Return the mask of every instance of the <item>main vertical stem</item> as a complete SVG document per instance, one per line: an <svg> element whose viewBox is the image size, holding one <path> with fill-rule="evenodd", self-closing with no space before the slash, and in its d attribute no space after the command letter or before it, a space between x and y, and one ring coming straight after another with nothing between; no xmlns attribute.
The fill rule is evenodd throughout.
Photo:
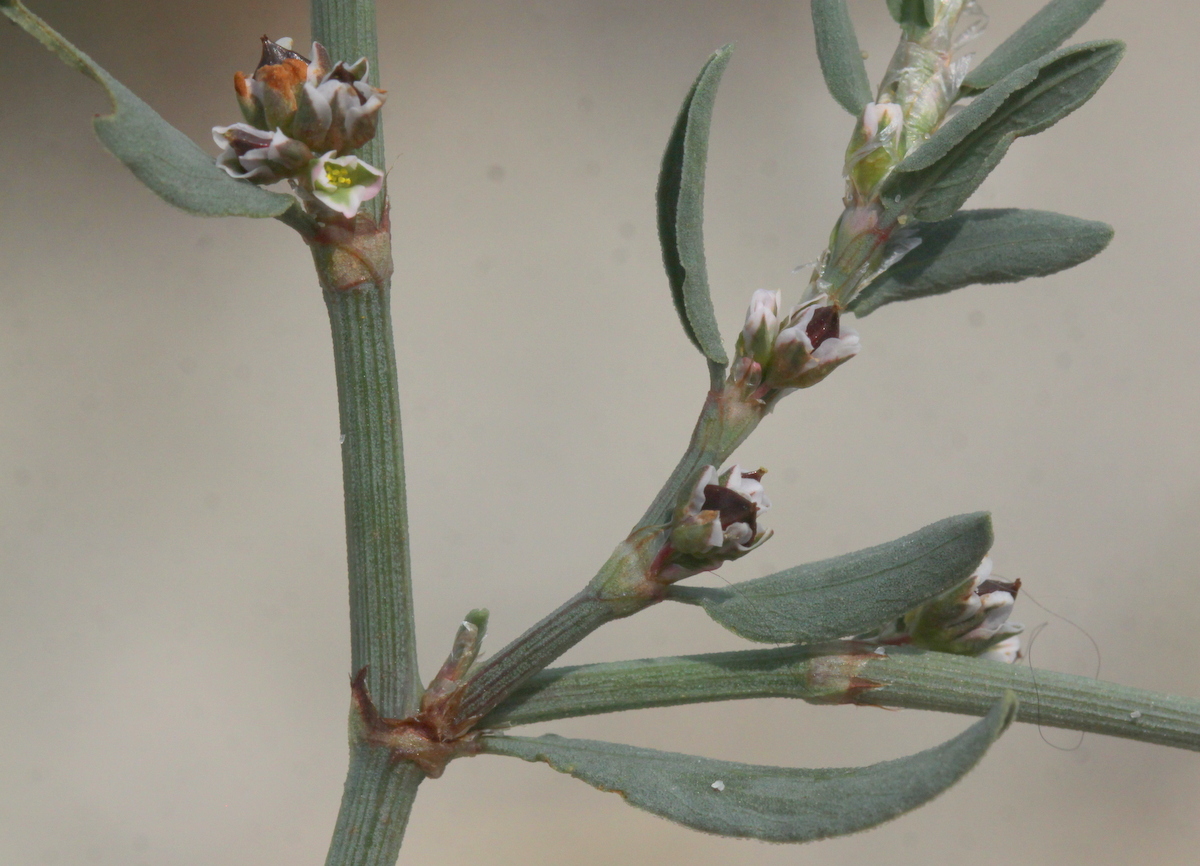
<svg viewBox="0 0 1200 866"><path fill-rule="evenodd" d="M349 290L326 290L324 294L331 322L340 411L351 618L352 672L369 665L368 684L377 707L387 717L402 718L415 711L419 691L409 574L409 548L399 407L388 288L386 283L368 283Z"/></svg>
<svg viewBox="0 0 1200 866"><path fill-rule="evenodd" d="M316 238L312 248L331 322L340 416L350 599L352 671L368 666L368 687L381 714L400 719L417 711L420 693L410 582L410 556L397 377L390 310L390 257L385 192L365 204L350 236ZM412 763L396 760L389 750L360 739L358 720L352 714L349 770L326 866L395 866L422 772ZM372 83L379 83L374 0L311 0L312 37L326 46L334 60L369 59ZM385 167L382 133L358 151L361 158L375 166Z"/></svg>

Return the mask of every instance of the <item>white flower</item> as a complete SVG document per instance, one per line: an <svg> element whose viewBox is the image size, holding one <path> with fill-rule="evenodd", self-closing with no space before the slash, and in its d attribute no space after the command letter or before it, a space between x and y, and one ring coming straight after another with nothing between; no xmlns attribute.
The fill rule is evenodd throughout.
<svg viewBox="0 0 1200 866"><path fill-rule="evenodd" d="M352 155L341 157L336 157L336 151L329 151L313 162L310 175L313 193L321 203L349 218L354 217L362 203L375 197L382 189L384 176L383 172Z"/></svg>
<svg viewBox="0 0 1200 866"><path fill-rule="evenodd" d="M719 566L721 562L741 556L765 541L769 534L758 527L757 517L771 506L760 479L765 471L744 472L736 465L719 477L715 467L707 466L702 469L675 517L670 535L673 560L660 579L673 580Z"/></svg>
<svg viewBox="0 0 1200 866"><path fill-rule="evenodd" d="M1024 629L1020 624L1007 622L1020 588L1020 581L1008 582L992 578L992 561L986 556L972 575L957 587L907 613L896 622L866 639L886 644L907 643L939 651L973 656L1012 663L1020 657L1020 641L1017 635Z"/></svg>
<svg viewBox="0 0 1200 866"><path fill-rule="evenodd" d="M781 324L775 347L775 353L767 373L767 383L779 388L799 388L810 387L823 379L837 367L858 353L861 344L857 332L841 325L840 314L835 306L829 305L825 296L821 295L794 308Z"/></svg>
<svg viewBox="0 0 1200 866"><path fill-rule="evenodd" d="M863 131L868 140L875 140L882 129L884 136L890 138L897 136L903 124L903 111L901 107L893 103L879 103L871 102L865 106L862 118Z"/></svg>
<svg viewBox="0 0 1200 866"><path fill-rule="evenodd" d="M230 126L213 128L213 140L224 148L216 163L231 176L261 184L270 184L301 171L313 158L312 152L302 143L289 138L277 129L272 132L258 129L244 123L235 123Z"/></svg>

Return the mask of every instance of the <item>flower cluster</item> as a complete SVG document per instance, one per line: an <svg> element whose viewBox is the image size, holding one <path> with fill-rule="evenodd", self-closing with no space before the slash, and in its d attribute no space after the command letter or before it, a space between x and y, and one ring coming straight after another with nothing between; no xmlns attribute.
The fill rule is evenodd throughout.
<svg viewBox="0 0 1200 866"><path fill-rule="evenodd" d="M840 312L825 296L819 296L799 304L784 315L780 292L760 289L753 294L744 326L737 342L737 355L732 372L733 378L751 387L763 386L777 395L794 389L810 387L825 378L838 366L856 355L860 346L857 332L841 325Z"/></svg>
<svg viewBox="0 0 1200 866"><path fill-rule="evenodd" d="M245 122L213 128L214 141L224 149L216 161L230 176L263 185L288 179L306 204L323 206L352 219L363 202L379 194L383 184L383 172L351 154L374 137L385 93L366 83L368 64L365 58L349 66L342 62L333 64L325 48L314 41L311 60L293 51L290 38L273 42L264 36L262 56L253 76L235 73L235 89Z"/></svg>
<svg viewBox="0 0 1200 866"><path fill-rule="evenodd" d="M766 541L772 532L760 528L757 521L759 514L771 507L761 480L766 471L743 472L737 464L719 476L716 467L709 465L701 470L688 495L678 508L669 535L669 564L659 578L670 582L692 574L718 568L723 562L741 557Z"/></svg>
<svg viewBox="0 0 1200 866"><path fill-rule="evenodd" d="M1024 626L1007 622L1020 587L1020 580L1008 582L992 578L992 562L986 556L974 573L963 584L911 611L868 639L883 644L909 644L943 652L974 656L1011 663L1020 657L1020 635Z"/></svg>

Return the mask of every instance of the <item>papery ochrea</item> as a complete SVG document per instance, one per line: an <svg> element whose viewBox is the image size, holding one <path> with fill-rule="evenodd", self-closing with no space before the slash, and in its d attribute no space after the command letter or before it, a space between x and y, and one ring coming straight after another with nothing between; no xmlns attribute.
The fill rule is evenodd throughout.
<svg viewBox="0 0 1200 866"><path fill-rule="evenodd" d="M842 310L867 286L917 245L905 214L893 214L879 193L898 165L932 136L960 95L960 88L972 58L960 50L984 29L987 19L975 0L940 0L932 4L902 1L889 4L902 29L901 38L874 100L865 106L847 148L844 169L846 183L845 210L832 232L828 247L813 275L804 299L827 295L830 303Z"/></svg>

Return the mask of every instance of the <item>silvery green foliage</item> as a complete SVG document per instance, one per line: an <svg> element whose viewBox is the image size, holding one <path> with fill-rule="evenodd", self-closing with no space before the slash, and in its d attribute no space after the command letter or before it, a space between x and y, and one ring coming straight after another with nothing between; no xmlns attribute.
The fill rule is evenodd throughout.
<svg viewBox="0 0 1200 866"><path fill-rule="evenodd" d="M774 842L804 842L861 831L890 820L933 799L965 775L1013 720L1018 705L1010 691L980 720L954 738L931 749L906 757L859 768L795 769L737 763L617 744L547 735L537 738L492 736L485 739L485 751L550 765L603 791L619 793L630 805L698 830L726 836L752 838Z"/></svg>
<svg viewBox="0 0 1200 866"><path fill-rule="evenodd" d="M943 221L918 225L917 234L921 243L867 287L847 307L860 318L889 303L945 293L972 284L1016 282L1031 277L1051 274L1081 264L1104 250L1114 233L1107 224L1050 212L1025 209L986 209L962 211Z"/></svg>
<svg viewBox="0 0 1200 866"><path fill-rule="evenodd" d="M861 50L844 0L812 0L812 14L818 56L824 78L833 98L852 115L861 115L866 105L873 100Z"/></svg>
<svg viewBox="0 0 1200 866"><path fill-rule="evenodd" d="M836 639L871 630L961 584L978 567L990 548L993 538L990 517L984 512L947 518L894 541L822 561L809 563L725 588L672 587L670 598L698 604L717 622L745 639L767 643L812 643Z"/></svg>
<svg viewBox="0 0 1200 866"><path fill-rule="evenodd" d="M962 86L968 91L978 91L988 88L1016 69L1057 48L1079 29L1104 2L1104 0L1053 0L1006 40L966 76Z"/></svg>
<svg viewBox="0 0 1200 866"><path fill-rule="evenodd" d="M217 166L212 158L183 133L174 127L86 55L15 0L5 0L1 8L6 16L30 33L64 62L96 81L105 89L113 105L113 113L94 118L95 132L106 148L129 168L140 181L170 204L199 216L226 216L275 217L287 210L294 202L293 197L271 192L235 180Z"/></svg>
<svg viewBox="0 0 1200 866"><path fill-rule="evenodd" d="M725 46L712 55L699 74L681 109L664 153L657 191L658 225L664 263L676 308L687 336L712 364L723 366L728 363L716 321L709 289L703 243L703 212L704 182L710 124L717 87L731 56L732 46Z"/></svg>
<svg viewBox="0 0 1200 866"><path fill-rule="evenodd" d="M436 743L543 762L605 791L618 791L630 804L701 831L781 842L799 842L863 830L924 804L972 768L1017 714L1016 699L1007 691L983 719L943 745L908 757L860 768L798 769L743 764L601 742L548 737L527 739L471 730L473 725L557 657L534 644L563 652L597 626L666 598L698 604L717 622L750 641L812 645L868 632L896 619L914 632L964 624L958 608L971 607L971 633L942 642L962 654L1008 636L1004 623L990 622L986 603L1006 601L979 569L992 543L991 519L983 512L948 518L895 541L719 589L694 589L671 583L745 553L766 539L755 520L766 504L757 473L717 474L733 450L784 392L815 384L858 351L858 334L841 328L839 316L977 283L1014 281L1071 267L1102 251L1113 231L1103 224L1035 210L958 211L1017 138L1044 130L1092 97L1121 59L1122 43L1105 40L1056 50L1101 4L1099 0L1054 0L969 75L953 31L971 0L886 0L913 53L898 52L899 73L912 72L904 88L881 86L874 100L845 0L812 0L812 12L822 73L835 100L858 118L848 162L847 208L815 273L810 296L791 308L768 290L756 295L727 382L716 381L694 441L708 435L715 443L688 453L700 473L680 473L690 487L672 525L641 525L619 547L605 580L589 588L492 658L476 665L486 614L469 615L416 717L379 720L380 729L420 738L441 723L466 731ZM336 180L363 191L380 180L346 154L373 133L382 95L357 88L367 69L356 65L305 82L319 111L275 115L247 83L242 94L250 130L224 126L225 168L243 178L265 182L320 169L312 189L332 209L353 217L362 198L337 200ZM94 122L100 139L140 180L171 204L200 215L280 216L295 200L232 177L198 147L16 0L0 0L0 9L66 62L104 86L115 110ZM657 193L658 227L671 295L686 335L722 377L729 362L715 318L703 246L703 201L708 140L716 91L732 52L728 45L709 57L683 103L664 152ZM837 702L873 685L854 678L853 663L872 656L856 641L839 656L851 669L823 684L821 699ZM370 121L342 112L343 123L314 123L353 89L370 106ZM316 130L307 157L285 147L279 123L298 135ZM490 703L470 690L484 680L507 685ZM827 265L842 274L845 294L822 276ZM456 715L465 695L477 699L478 714ZM975 100L947 120L952 103L966 94ZM937 56L930 69L906 58ZM734 402L742 417L723 414ZM365 317L343 311L348 324ZM492 679L475 676L491 664Z"/></svg>
<svg viewBox="0 0 1200 866"><path fill-rule="evenodd" d="M1099 41L1058 50L1014 70L984 92L959 113L945 122L916 152L905 158L881 193L885 204L913 213L916 218L927 221L945 220L961 207L1005 155L1015 138L1040 132L1062 119L1091 98L1119 63L1125 48L1120 41Z"/></svg>

